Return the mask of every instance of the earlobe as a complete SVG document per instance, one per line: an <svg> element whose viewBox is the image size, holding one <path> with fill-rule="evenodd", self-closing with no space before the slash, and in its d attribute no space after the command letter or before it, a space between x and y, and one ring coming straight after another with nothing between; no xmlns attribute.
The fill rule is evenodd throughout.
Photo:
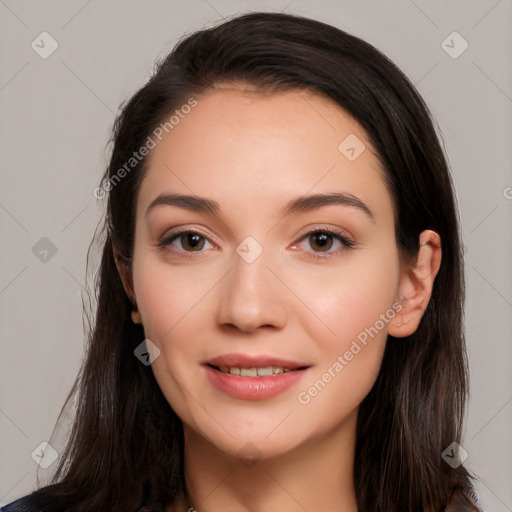
<svg viewBox="0 0 512 512"><path fill-rule="evenodd" d="M420 234L418 254L414 265L404 268L400 281L398 301L402 307L398 314L391 320L388 329L388 334L397 337L407 337L416 331L431 298L434 280L439 270L441 262L441 241L439 236L435 231L425 230Z"/></svg>
<svg viewBox="0 0 512 512"><path fill-rule="evenodd" d="M136 324L142 324L142 320L139 312L137 311L139 310L132 310L131 313L131 318L133 323Z"/></svg>

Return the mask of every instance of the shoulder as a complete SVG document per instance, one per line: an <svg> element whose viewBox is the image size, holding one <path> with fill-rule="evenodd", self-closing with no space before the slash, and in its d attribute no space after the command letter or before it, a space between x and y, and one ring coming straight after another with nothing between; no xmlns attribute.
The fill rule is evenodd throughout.
<svg viewBox="0 0 512 512"><path fill-rule="evenodd" d="M38 498L40 493L38 491L34 491L34 492L9 503L5 505L0 508L0 512L42 512L40 507Z"/></svg>
<svg viewBox="0 0 512 512"><path fill-rule="evenodd" d="M60 499L53 492L47 492L53 490L54 485L47 485L32 492L32 493L17 499L0 507L0 512L44 512L68 510L69 501ZM142 498L136 512L149 512L153 509L151 501L151 488L148 482L144 482L142 488Z"/></svg>
<svg viewBox="0 0 512 512"><path fill-rule="evenodd" d="M453 490L448 503L443 512L483 512L479 505L477 497L472 488L458 488Z"/></svg>

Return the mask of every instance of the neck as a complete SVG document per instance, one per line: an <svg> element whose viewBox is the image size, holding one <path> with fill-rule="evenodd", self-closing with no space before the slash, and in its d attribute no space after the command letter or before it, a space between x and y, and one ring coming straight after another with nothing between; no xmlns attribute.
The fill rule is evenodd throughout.
<svg viewBox="0 0 512 512"><path fill-rule="evenodd" d="M185 426L185 475L191 504L199 512L211 512L221 510L228 512L267 512L271 510L285 510L289 512L303 512L307 510L318 510L333 512L357 512L357 506L353 480L353 469L357 411L336 430L326 433L320 438L309 439L294 449L277 457L251 459L251 443L240 452L249 456L244 460L224 453L198 434Z"/></svg>

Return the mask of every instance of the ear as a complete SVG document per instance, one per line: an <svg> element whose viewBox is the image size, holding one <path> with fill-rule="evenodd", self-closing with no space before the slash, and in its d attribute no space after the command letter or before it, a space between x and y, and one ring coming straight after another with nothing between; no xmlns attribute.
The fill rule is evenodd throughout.
<svg viewBox="0 0 512 512"><path fill-rule="evenodd" d="M113 252L116 266L124 288L125 292L132 304L136 305L135 295L134 291L132 275L131 262L126 256L122 255L122 254L113 243Z"/></svg>
<svg viewBox="0 0 512 512"><path fill-rule="evenodd" d="M441 241L439 236L435 231L425 230L420 234L419 241L420 245L416 261L412 266L408 265L403 271L399 284L398 301L402 307L397 314L390 322L388 328L388 333L394 337L405 337L414 333L417 329L430 300L434 281L441 265Z"/></svg>

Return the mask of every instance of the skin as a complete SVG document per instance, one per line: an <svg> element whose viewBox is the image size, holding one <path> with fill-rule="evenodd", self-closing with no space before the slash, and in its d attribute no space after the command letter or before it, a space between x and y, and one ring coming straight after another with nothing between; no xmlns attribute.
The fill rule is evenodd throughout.
<svg viewBox="0 0 512 512"><path fill-rule="evenodd" d="M383 169L361 126L334 102L303 90L262 96L237 86L227 86L199 96L197 106L152 150L137 201L134 256L130 269L116 259L126 292L138 308L132 319L144 326L145 335L162 351L152 364L153 373L166 398L184 423L186 479L192 502L199 512L226 511L312 510L353 512L357 510L353 479L355 432L358 407L375 382L388 334L401 338L415 332L428 303L441 259L440 236L429 230L420 234L417 262L406 264L396 246L392 202L382 178ZM276 355L311 365L300 381L276 397L263 400L238 400L216 389L201 375L201 362L228 352ZM305 391L326 372L362 332L399 301L401 308L352 360L307 404L299 403L298 394ZM373 212L374 220L354 206L330 205L306 212L283 215L282 208L288 201L304 195L343 192L357 196ZM218 213L197 212L169 205L155 207L146 215L147 206L162 192L202 196L218 202ZM200 232L204 245L196 252L178 239L165 247L156 247L161 238L179 225ZM328 236L328 258L315 258L315 254L324 254L316 239L306 235L314 229L335 229L355 243L351 248ZM355 134L367 147L355 161L349 161L337 147L349 134ZM256 260L249 264L236 253L237 246L250 235L264 250ZM187 509L183 503L174 509Z"/></svg>

